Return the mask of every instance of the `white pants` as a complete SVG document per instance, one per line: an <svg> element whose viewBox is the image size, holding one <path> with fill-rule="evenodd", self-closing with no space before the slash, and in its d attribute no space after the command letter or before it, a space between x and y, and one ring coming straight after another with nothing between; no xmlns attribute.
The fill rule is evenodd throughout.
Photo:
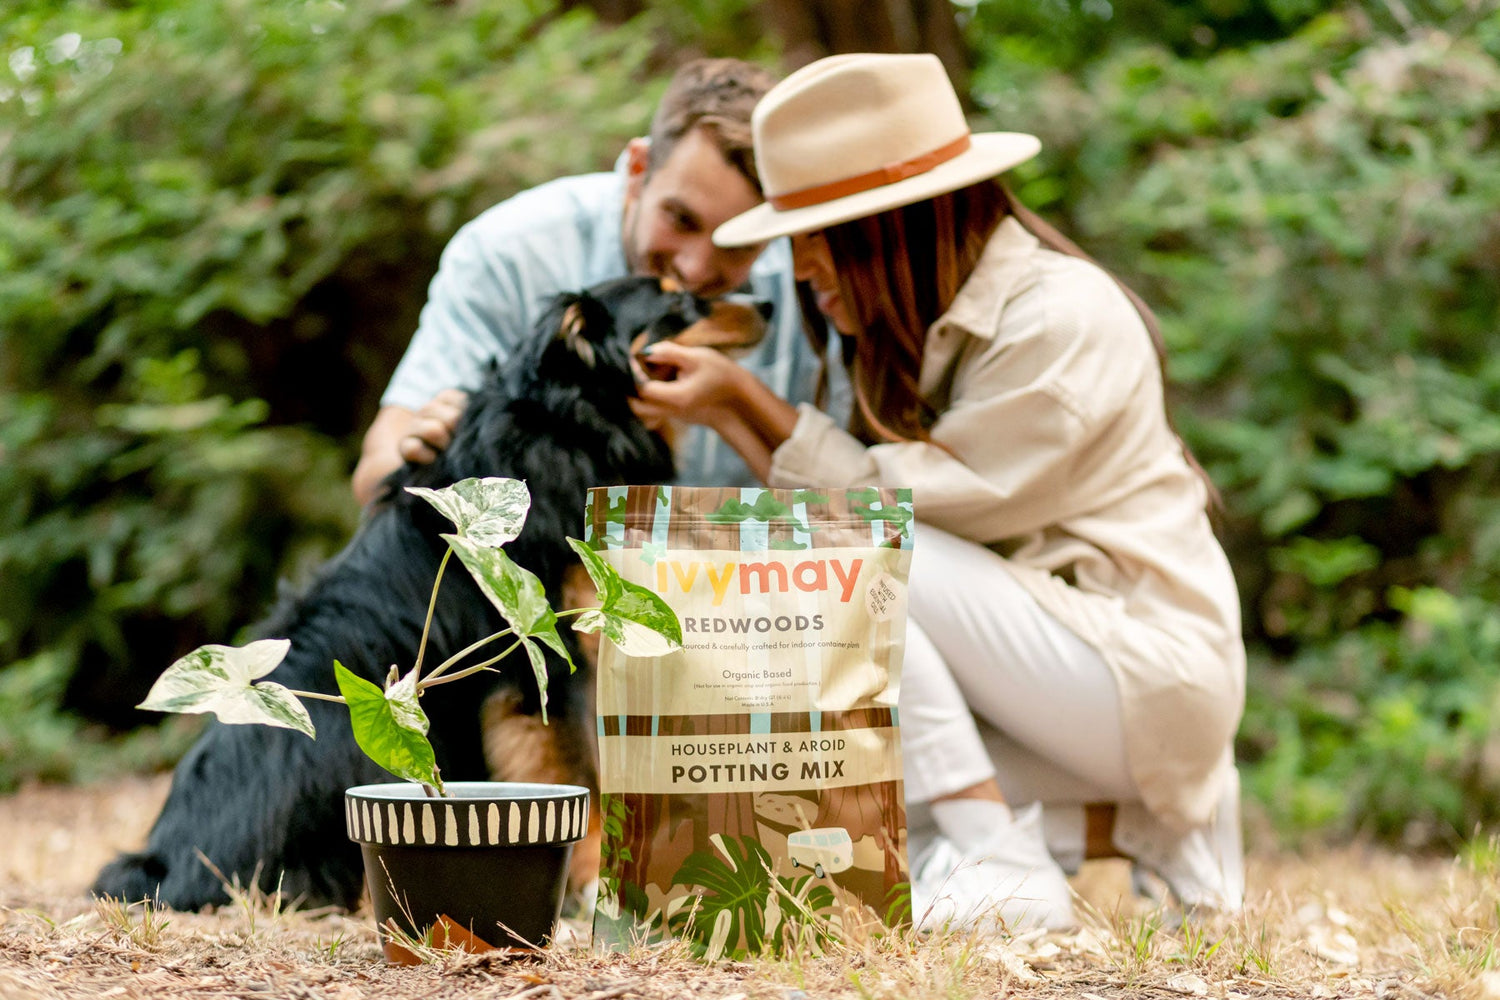
<svg viewBox="0 0 1500 1000"><path fill-rule="evenodd" d="M1008 802L1134 802L1140 796L1128 771L1118 694L1112 674L1097 652L1045 612L1009 572L1004 559L983 547L923 524L917 532L910 578L907 638L899 702L907 802L924 803L995 777Z"/></svg>

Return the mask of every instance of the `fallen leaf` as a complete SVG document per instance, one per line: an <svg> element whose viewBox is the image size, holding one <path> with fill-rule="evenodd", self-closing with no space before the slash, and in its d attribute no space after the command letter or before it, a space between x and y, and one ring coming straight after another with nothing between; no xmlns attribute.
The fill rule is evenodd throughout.
<svg viewBox="0 0 1500 1000"><path fill-rule="evenodd" d="M1003 942L995 941L982 948L978 953L979 958L993 962L999 966L1010 976L1022 982L1029 983L1043 982L1043 978L1036 973L1028 963Z"/></svg>
<svg viewBox="0 0 1500 1000"><path fill-rule="evenodd" d="M1308 951L1317 957L1340 965L1355 966L1359 961L1358 944L1352 935L1345 931L1335 931L1321 925L1316 925L1307 929L1304 942Z"/></svg>
<svg viewBox="0 0 1500 1000"><path fill-rule="evenodd" d="M1169 990L1191 996L1205 996L1209 993L1207 983L1200 977L1191 973L1181 973L1171 977L1166 981L1165 986Z"/></svg>

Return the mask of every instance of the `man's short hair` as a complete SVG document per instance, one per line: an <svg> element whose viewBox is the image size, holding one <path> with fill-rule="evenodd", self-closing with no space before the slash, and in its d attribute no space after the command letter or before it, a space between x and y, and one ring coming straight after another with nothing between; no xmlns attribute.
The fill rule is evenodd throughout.
<svg viewBox="0 0 1500 1000"><path fill-rule="evenodd" d="M751 113L756 103L777 81L775 75L760 65L729 58L704 58L691 61L679 68L670 81L651 123L648 172L656 170L690 131L700 129L716 146L725 160L741 172L759 193L761 189L752 148Z"/></svg>

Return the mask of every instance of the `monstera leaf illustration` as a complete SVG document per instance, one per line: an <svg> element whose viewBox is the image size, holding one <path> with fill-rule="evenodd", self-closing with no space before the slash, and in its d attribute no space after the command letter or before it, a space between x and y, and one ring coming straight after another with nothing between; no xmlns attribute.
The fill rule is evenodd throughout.
<svg viewBox="0 0 1500 1000"><path fill-rule="evenodd" d="M697 904L680 912L679 917L685 924L691 912L692 927L673 928L675 932L690 931L693 938L706 948L713 937L716 926L728 952L759 950L764 934L765 909L770 891L770 854L754 839L727 837L716 834L711 839L722 855L711 852L694 852L687 857L673 878L674 884L696 886L702 890ZM721 922L721 914L727 915L727 927Z"/></svg>
<svg viewBox="0 0 1500 1000"><path fill-rule="evenodd" d="M806 886L811 874L791 879L778 878L771 873L772 858L763 846L751 837L737 838L715 834L709 837L719 851L690 853L672 879L675 884L693 886L702 890L696 903L674 915L673 934L690 933L696 944L706 953L742 955L759 952L767 938L767 908L779 910L771 880L775 877L786 893L802 901L804 912L816 913L831 907L835 900L832 890L825 885Z"/></svg>

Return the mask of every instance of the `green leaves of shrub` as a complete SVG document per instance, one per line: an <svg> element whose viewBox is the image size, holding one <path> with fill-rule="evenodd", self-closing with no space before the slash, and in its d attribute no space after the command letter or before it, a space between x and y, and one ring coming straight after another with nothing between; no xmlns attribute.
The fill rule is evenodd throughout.
<svg viewBox="0 0 1500 1000"><path fill-rule="evenodd" d="M1500 114L1500 21L1436 3L1397 27L1379 6L1310 10L1285 20L1297 29L1267 41L1233 42L1222 31L1199 48L1141 11L1119 12L1101 46L1074 48L1075 73L1013 66L1017 43L978 34L977 102L996 109L993 126L1039 132L1044 156L1014 178L1023 198L1046 194L1034 205L1135 288L1156 312L1168 344L1176 423L1225 496L1219 525L1239 583L1252 662L1239 750L1251 786L1289 833L1374 831L1412 843L1455 839L1496 816L1496 779L1486 776L1494 751L1451 704L1500 705L1500 682L1493 669L1457 669L1470 658L1483 662L1483 635L1500 604L1500 362L1499 152L1493 137ZM1437 588L1462 610L1463 629L1440 629L1424 617L1433 603L1400 597ZM976 19L1015 9L1028 18L1066 19L1073 8L1042 9L1006 1ZM1200 4L1179 5L1194 29L1228 27ZM1427 678L1437 662L1454 670L1436 687Z"/></svg>
<svg viewBox="0 0 1500 1000"><path fill-rule="evenodd" d="M17 0L0 13L0 522L0 670L19 660L46 664L56 690L90 691L100 672L119 726L138 721L122 711L180 651L229 636L264 610L282 579L301 580L355 529L359 512L347 488L351 460L380 388L407 342L443 245L458 227L501 198L555 177L604 169L648 122L659 85L645 82L656 44L646 23L607 28L550 0L459 7L421 2L346 4L289 0L99 3ZM0 786L37 773L47 749L0 754Z"/></svg>

